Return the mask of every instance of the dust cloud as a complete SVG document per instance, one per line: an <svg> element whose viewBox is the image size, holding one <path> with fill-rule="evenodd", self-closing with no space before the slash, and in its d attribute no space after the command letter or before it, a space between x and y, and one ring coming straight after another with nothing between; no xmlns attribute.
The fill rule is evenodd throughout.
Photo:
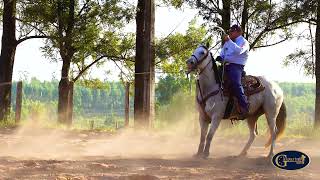
<svg viewBox="0 0 320 180"><path fill-rule="evenodd" d="M187 158L191 158L197 150L199 141L199 130L194 126L198 123L194 124L181 120L164 129L142 130L136 130L131 128L121 129L114 133L91 131L82 131L44 128L35 123L26 123L18 128L14 129L2 129L0 133L0 157L11 157L21 159L49 159L78 160L88 157L123 158L162 158L166 159ZM219 129L213 139L210 152L212 157L221 157L234 156L239 154L247 141L247 136L228 137L222 136ZM300 150L311 155L319 156L319 151L320 143L314 140L287 138L283 137L276 145L276 151L292 149L296 150ZM254 142L247 156L256 157L266 156L270 150L263 147L267 137L263 136L258 136Z"/></svg>
<svg viewBox="0 0 320 180"><path fill-rule="evenodd" d="M225 137L218 133L212 141L209 160L191 158L196 151L199 141L199 134L193 125L182 120L165 129L161 129L149 131L140 131L132 129L121 129L115 133L91 131L81 131L57 129L47 129L40 126L36 123L28 123L16 129L0 129L0 173L0 179L12 179L16 178L27 179L121 179L209 179L213 177L220 179L261 179L285 179L289 176L294 179L317 179L319 175L320 162L319 151L319 143L313 140L290 138L283 138L276 144L276 152L284 150L299 150L310 156L311 160L310 166L302 171L290 173L279 171L272 166L269 160L265 159L269 149L263 148L267 137L258 137L252 145L247 158L239 159L232 157L239 154L248 138L238 137Z"/></svg>
<svg viewBox="0 0 320 180"><path fill-rule="evenodd" d="M197 147L198 139L196 136L191 136L189 132L184 134L184 130L179 130L180 125L176 124L176 127L166 131L146 131L130 129L121 129L115 133L111 133L92 131L81 131L57 129L50 129L42 128L36 124L28 123L16 129L0 132L0 156L11 157L22 159L30 159L34 158L39 159L78 159L82 157L94 156L113 157L133 158L140 157L159 157L157 158L173 157L192 156Z"/></svg>

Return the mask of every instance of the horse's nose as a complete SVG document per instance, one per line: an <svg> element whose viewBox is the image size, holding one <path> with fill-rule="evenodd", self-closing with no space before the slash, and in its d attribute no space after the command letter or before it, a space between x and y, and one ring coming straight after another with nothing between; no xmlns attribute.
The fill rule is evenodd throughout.
<svg viewBox="0 0 320 180"><path fill-rule="evenodd" d="M187 61L187 65L194 65L195 63L194 59L193 58L189 58Z"/></svg>
<svg viewBox="0 0 320 180"><path fill-rule="evenodd" d="M187 63L188 73L189 73L194 69L195 63L194 59L192 58L191 58L187 60L186 65Z"/></svg>

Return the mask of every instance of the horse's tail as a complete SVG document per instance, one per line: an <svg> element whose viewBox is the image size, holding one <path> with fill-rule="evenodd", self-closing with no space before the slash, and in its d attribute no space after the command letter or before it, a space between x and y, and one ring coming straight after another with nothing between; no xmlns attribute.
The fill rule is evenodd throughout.
<svg viewBox="0 0 320 180"><path fill-rule="evenodd" d="M285 129L286 125L286 121L287 115L285 103L283 102L281 106L278 114L276 120L276 125L277 129L276 136L276 140L282 135ZM269 139L265 145L265 147L269 147L271 144L272 139L270 135Z"/></svg>

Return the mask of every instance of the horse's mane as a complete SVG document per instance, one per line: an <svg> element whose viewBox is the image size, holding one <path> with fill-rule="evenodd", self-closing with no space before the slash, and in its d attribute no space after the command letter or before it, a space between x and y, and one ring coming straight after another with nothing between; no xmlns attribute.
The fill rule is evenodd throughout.
<svg viewBox="0 0 320 180"><path fill-rule="evenodd" d="M210 55L212 60L213 68L212 66L214 73L216 82L220 85L222 81L222 67L217 65L217 64L211 52L210 51Z"/></svg>

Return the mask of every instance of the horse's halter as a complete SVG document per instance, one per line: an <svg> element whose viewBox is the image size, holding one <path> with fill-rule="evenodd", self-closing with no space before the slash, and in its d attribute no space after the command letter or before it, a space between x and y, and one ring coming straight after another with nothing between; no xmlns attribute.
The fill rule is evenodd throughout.
<svg viewBox="0 0 320 180"><path fill-rule="evenodd" d="M191 69L189 69L187 73L189 73L195 70L196 68L197 70L198 65L199 65L208 57L209 53L210 53L208 48L206 46L202 45L197 48L200 48L201 47L205 49L206 51L206 53L203 58L199 59L195 54L193 54L190 56L194 58L193 59L189 59L187 62L188 66L190 64L192 65ZM200 71L200 75L206 67L207 67L209 63L208 63L205 68L201 70Z"/></svg>

